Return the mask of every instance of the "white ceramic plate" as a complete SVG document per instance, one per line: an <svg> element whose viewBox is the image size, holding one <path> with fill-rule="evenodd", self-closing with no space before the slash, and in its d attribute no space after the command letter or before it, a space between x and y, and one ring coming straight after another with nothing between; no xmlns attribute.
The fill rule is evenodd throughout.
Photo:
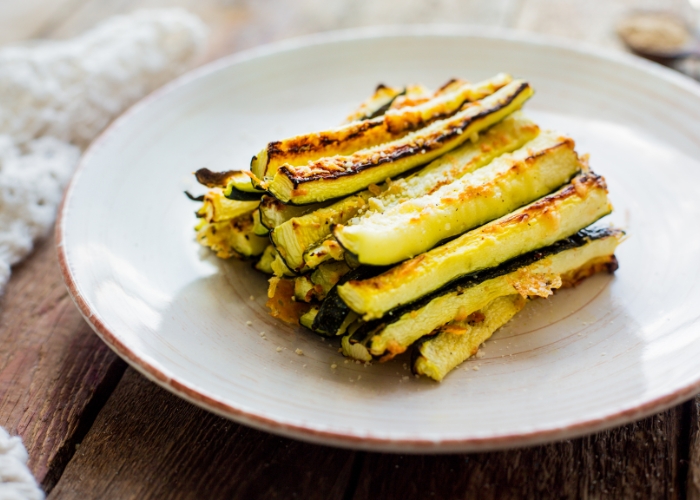
<svg viewBox="0 0 700 500"><path fill-rule="evenodd" d="M62 269L72 296L92 327L118 354L151 379L179 396L244 424L300 439L359 448L419 452L491 449L572 437L635 420L691 397L700 387L700 85L651 64L620 55L608 55L522 35L437 27L420 27L335 33L288 42L225 59L186 76L146 99L113 124L85 155L64 202L57 231ZM611 220L629 230L630 237L617 252L621 267L615 276L599 275L548 300L534 302L486 345L484 358L466 363L440 384L407 376L402 360L369 367L344 363L336 347L301 329L286 326L269 317L264 306L267 281L246 263L218 261L193 240L194 205L182 191L202 192L190 174L200 166L216 170L247 167L250 157L269 140L334 125L379 83L421 82L435 87L454 75L477 81L502 70L528 79L538 92L525 109L543 125L572 134L580 152L590 152L593 169L607 177L616 212Z"/></svg>

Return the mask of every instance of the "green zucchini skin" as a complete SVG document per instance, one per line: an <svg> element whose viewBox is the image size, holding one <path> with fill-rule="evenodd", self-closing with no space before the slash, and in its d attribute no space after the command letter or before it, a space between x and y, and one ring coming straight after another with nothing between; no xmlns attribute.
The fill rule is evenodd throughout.
<svg viewBox="0 0 700 500"><path fill-rule="evenodd" d="M354 279L365 279L380 273L387 268L369 267L362 267L349 272L344 275L334 287L329 291L318 312L314 319L311 329L314 331L323 335L332 337L336 335L349 314L354 313L338 295L337 287L347 281Z"/></svg>
<svg viewBox="0 0 700 500"><path fill-rule="evenodd" d="M403 91L396 95L392 97L392 98L369 114L364 116L360 121L369 120L379 117L384 115L391 106L394 101L400 96L407 94L405 88Z"/></svg>
<svg viewBox="0 0 700 500"><path fill-rule="evenodd" d="M619 229L593 227L580 230L572 236L560 240L549 246L523 254L494 267L478 271L459 278L409 304L398 307L384 314L382 318L370 321L361 326L351 337L352 342L365 343L377 329L381 329L401 318L404 314L422 307L438 296L454 291L460 288L469 288L483 282L515 271L547 257L571 249L581 247L594 240L605 238L620 233ZM616 271L616 266L609 271Z"/></svg>
<svg viewBox="0 0 700 500"><path fill-rule="evenodd" d="M224 195L231 200L244 201L256 201L261 199L261 197L265 192L261 191L257 193L252 192L248 192L236 189L235 187L231 187L229 192Z"/></svg>
<svg viewBox="0 0 700 500"><path fill-rule="evenodd" d="M371 184L381 182L388 177L394 177L426 164L452 149L457 147L476 134L502 120L520 108L535 93L527 82L516 80L482 100L480 109L465 108L449 118L434 122L430 125L398 140L385 143L379 146L358 151L348 156L339 155L310 162L302 168L288 164L281 165L267 186L271 194L281 201L300 205L344 197L364 189Z"/></svg>

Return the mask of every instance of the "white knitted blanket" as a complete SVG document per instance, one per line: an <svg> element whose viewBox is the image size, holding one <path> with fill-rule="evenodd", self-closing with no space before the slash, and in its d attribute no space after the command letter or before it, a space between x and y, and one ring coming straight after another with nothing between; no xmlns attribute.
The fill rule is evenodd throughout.
<svg viewBox="0 0 700 500"><path fill-rule="evenodd" d="M115 117L136 101L192 66L203 52L208 31L199 19L180 9L140 10L130 15L113 17L89 32L72 40L57 42L42 42L37 45L0 49L0 293L10 277L11 267L30 253L36 240L46 235L53 223L65 187L84 147ZM0 500L44 498L26 467L27 455L19 438L12 438L0 427Z"/></svg>

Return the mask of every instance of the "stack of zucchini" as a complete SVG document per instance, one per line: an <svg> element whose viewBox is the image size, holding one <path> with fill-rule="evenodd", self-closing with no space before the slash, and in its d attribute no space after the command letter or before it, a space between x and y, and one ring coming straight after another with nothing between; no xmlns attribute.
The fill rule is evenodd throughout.
<svg viewBox="0 0 700 500"><path fill-rule="evenodd" d="M557 287L571 286L594 273L618 268L614 252L623 237L623 231L588 227L612 211L604 179L591 171L585 159L576 153L573 139L551 131L544 131L518 111L534 93L529 83L502 73L480 83L452 80L434 92L420 86L394 88L381 85L340 127L269 143L252 161L250 171L211 172L205 169L196 172L197 181L211 189L199 199L197 239L220 257L256 258L255 268L271 275L268 304L274 317L300 324L323 336L340 336L343 354L358 361L387 360L412 348L412 370L439 381L456 366L477 352L479 346L535 297L549 297Z"/></svg>

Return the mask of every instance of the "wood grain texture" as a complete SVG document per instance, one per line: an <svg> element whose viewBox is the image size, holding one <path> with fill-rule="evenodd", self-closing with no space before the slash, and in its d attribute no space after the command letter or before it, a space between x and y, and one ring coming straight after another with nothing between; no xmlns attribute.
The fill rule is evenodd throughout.
<svg viewBox="0 0 700 500"><path fill-rule="evenodd" d="M49 489L72 455L75 443L84 433L123 372L125 365L92 331L82 318L69 297L59 272L53 238L49 238L38 246L34 253L24 264L17 266L0 305L0 424L11 433L21 435L30 455L29 465L39 482Z"/></svg>
<svg viewBox="0 0 700 500"><path fill-rule="evenodd" d="M215 498L248 499L252 498L315 499L342 498L347 488L356 454L351 451L317 446L281 438L247 428L218 417L181 400L146 380L133 370L129 369L65 471L50 498L82 499L105 498L177 498L184 499Z"/></svg>
<svg viewBox="0 0 700 500"><path fill-rule="evenodd" d="M694 400L687 403L690 415L689 422L689 434L686 438L688 442L688 465L687 490L687 496L688 500L700 500L700 397L696 397Z"/></svg>
<svg viewBox="0 0 700 500"><path fill-rule="evenodd" d="M584 438L531 448L484 454L439 456L367 455L363 465L354 499L393 498L488 499L623 498L683 498L684 460L686 451L679 444L686 430L683 426L683 407L677 407L666 412L630 425Z"/></svg>
<svg viewBox="0 0 700 500"><path fill-rule="evenodd" d="M687 450L682 447L687 431L683 405L634 424L580 439L531 448L492 453L434 456L358 453L279 438L238 425L194 407L150 383L129 368L121 383L101 413L52 493L51 498L223 498L352 498L357 500L381 498L497 499L600 498L684 498Z"/></svg>

